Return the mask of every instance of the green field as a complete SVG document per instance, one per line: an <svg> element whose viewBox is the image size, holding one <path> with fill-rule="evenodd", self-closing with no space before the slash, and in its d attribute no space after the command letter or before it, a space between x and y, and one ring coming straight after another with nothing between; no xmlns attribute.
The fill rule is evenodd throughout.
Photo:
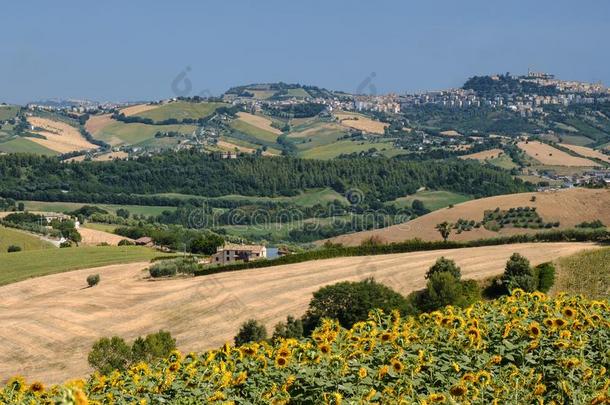
<svg viewBox="0 0 610 405"><path fill-rule="evenodd" d="M394 204L402 208L411 207L413 200L421 200L426 208L432 211L446 207L452 204L456 204L471 200L473 197L448 191L432 191L424 190L422 191L418 191L416 194L403 197L394 200Z"/></svg>
<svg viewBox="0 0 610 405"><path fill-rule="evenodd" d="M192 134L196 127L192 125L150 125L138 123L132 123L128 124L117 121L106 126L97 133L94 137L108 143L113 146L124 145L137 145L159 140L154 138L157 132L166 132L173 131L182 133L188 135ZM171 139L174 144L175 140Z"/></svg>
<svg viewBox="0 0 610 405"><path fill-rule="evenodd" d="M1 105L0 108L0 121L3 121L8 120L15 117L19 112L21 108L22 107L10 105Z"/></svg>
<svg viewBox="0 0 610 405"><path fill-rule="evenodd" d="M34 277L42 276L67 271L97 267L115 264L143 261L148 261L155 257L163 255L162 253L146 247L128 246L121 247L115 246L105 246L101 247L82 247L19 252L13 253L0 253L0 286Z"/></svg>
<svg viewBox="0 0 610 405"><path fill-rule="evenodd" d="M268 131L264 130L239 119L237 119L230 124L232 128L238 131L254 138L265 143L275 143L278 135Z"/></svg>
<svg viewBox="0 0 610 405"><path fill-rule="evenodd" d="M55 248L52 244L44 241L35 236L20 230L13 229L0 226L0 253L5 253L10 245L15 245L21 247L23 251Z"/></svg>
<svg viewBox="0 0 610 405"><path fill-rule="evenodd" d="M585 146L589 145L594 142L593 140L584 136L574 135L569 135L563 134L561 135L562 143L563 143L580 146Z"/></svg>
<svg viewBox="0 0 610 405"><path fill-rule="evenodd" d="M110 233L114 233L114 231L119 225L114 224L98 223L91 222L87 222L81 226L85 228L87 228L101 231Z"/></svg>
<svg viewBox="0 0 610 405"><path fill-rule="evenodd" d="M132 214L151 216L156 216L167 210L174 211L176 207L158 206L146 206L126 205L104 204L88 204L82 203L60 202L24 201L25 209L31 211L58 212L68 212L73 211L85 205L93 205L111 212L116 212L117 209L122 208L127 209Z"/></svg>
<svg viewBox="0 0 610 405"><path fill-rule="evenodd" d="M381 152L385 156L391 157L401 153L401 152L395 149L392 142L377 142L373 143L362 141L341 140L339 141L306 150L301 153L301 157L312 159L331 159L343 154L349 154L355 152L363 152L374 148Z"/></svg>
<svg viewBox="0 0 610 405"><path fill-rule="evenodd" d="M508 170L515 168L519 167L518 166L512 159L509 155L503 154L501 156L494 158L486 160L489 164Z"/></svg>
<svg viewBox="0 0 610 405"><path fill-rule="evenodd" d="M581 294L591 299L610 299L610 248L604 248L602 249L579 253L575 255L559 259L557 262L557 268L556 281L552 291L555 292L566 292L570 294Z"/></svg>
<svg viewBox="0 0 610 405"><path fill-rule="evenodd" d="M179 101L165 104L153 109L136 114L134 116L151 119L156 122L163 121L169 119L175 119L179 121L186 119L196 119L204 118L212 114L218 107L228 106L228 104L222 103L209 102L195 103Z"/></svg>
<svg viewBox="0 0 610 405"><path fill-rule="evenodd" d="M335 200L339 200L344 203L348 203L345 197L333 190L328 188L324 188L322 189L311 189L301 193L297 196L289 197L282 196L278 197L265 197L255 196L233 195L229 195L218 197L212 197L209 199L219 199L237 201L242 201L265 202L271 201L278 202L287 202L302 206L312 206L319 203L324 204ZM153 195L174 198L185 199L199 198L203 199L208 198L202 196L174 193L161 193Z"/></svg>
<svg viewBox="0 0 610 405"><path fill-rule="evenodd" d="M50 156L53 155L57 155L57 152L51 150L28 139L22 137L18 137L5 142L0 143L0 152L13 153L31 153Z"/></svg>
<svg viewBox="0 0 610 405"><path fill-rule="evenodd" d="M310 94L305 90L301 88L297 88L293 89L288 89L287 92L289 96L299 98L305 98L310 97Z"/></svg>

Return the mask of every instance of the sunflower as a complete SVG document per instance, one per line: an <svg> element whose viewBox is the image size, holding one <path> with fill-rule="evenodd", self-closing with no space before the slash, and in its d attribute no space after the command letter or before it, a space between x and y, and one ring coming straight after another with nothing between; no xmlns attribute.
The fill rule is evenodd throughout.
<svg viewBox="0 0 610 405"><path fill-rule="evenodd" d="M393 333L387 332L385 332L380 335L380 340L385 343L389 342L394 340L395 337L394 337Z"/></svg>
<svg viewBox="0 0 610 405"><path fill-rule="evenodd" d="M565 317L570 318L576 316L577 312L578 311L573 308L568 306L562 310L562 313Z"/></svg>
<svg viewBox="0 0 610 405"><path fill-rule="evenodd" d="M570 344L566 341L564 340L560 340L555 343L555 347L559 349L565 349L569 348Z"/></svg>
<svg viewBox="0 0 610 405"><path fill-rule="evenodd" d="M499 364L502 360L502 356L498 355L495 355L491 357L490 362L493 364Z"/></svg>
<svg viewBox="0 0 610 405"><path fill-rule="evenodd" d="M180 362L174 362L170 364L169 369L170 371L175 372L180 369Z"/></svg>
<svg viewBox="0 0 610 405"><path fill-rule="evenodd" d="M368 373L366 369L362 367L360 367L358 371L358 374L361 379L365 378L366 377Z"/></svg>
<svg viewBox="0 0 610 405"><path fill-rule="evenodd" d="M473 341L478 341L480 338L481 337L479 329L475 327L470 327L466 333L470 340Z"/></svg>
<svg viewBox="0 0 610 405"><path fill-rule="evenodd" d="M280 357L286 357L284 358L290 357L291 351L286 347L282 347L278 350L277 355Z"/></svg>
<svg viewBox="0 0 610 405"><path fill-rule="evenodd" d="M484 370L482 370L477 373L476 378L477 382L482 385L485 385L490 382L491 378L491 377L490 373Z"/></svg>
<svg viewBox="0 0 610 405"><path fill-rule="evenodd" d="M528 330L529 334L531 338L535 339L539 337L541 333L541 330L539 325L537 322L533 322L529 325Z"/></svg>
<svg viewBox="0 0 610 405"><path fill-rule="evenodd" d="M392 359L390 363L391 363L392 368L396 373L400 373L404 370L404 366L402 362L401 362L397 359Z"/></svg>
<svg viewBox="0 0 610 405"><path fill-rule="evenodd" d="M44 385L40 382L33 382L29 388L30 391L36 393L40 393L44 391Z"/></svg>
<svg viewBox="0 0 610 405"><path fill-rule="evenodd" d="M534 389L534 395L539 396L545 393L546 391L546 386L543 384L537 384Z"/></svg>
<svg viewBox="0 0 610 405"><path fill-rule="evenodd" d="M277 358L276 356L275 362L276 366L280 367L281 368L286 367L288 364L288 360L287 358L278 356Z"/></svg>
<svg viewBox="0 0 610 405"><path fill-rule="evenodd" d="M564 361L564 366L568 368L569 369L573 368L579 365L580 364L580 360L576 358L571 358Z"/></svg>
<svg viewBox="0 0 610 405"><path fill-rule="evenodd" d="M378 377L380 380L384 378L388 373L389 371L389 367L386 365L382 365L384 366L381 366L378 372Z"/></svg>
<svg viewBox="0 0 610 405"><path fill-rule="evenodd" d="M462 385L456 385L451 388L449 392L450 392L450 394L454 396L459 397L466 395L466 394L468 390L466 386Z"/></svg>
<svg viewBox="0 0 610 405"><path fill-rule="evenodd" d="M321 353L326 355L330 353L331 353L331 347L327 343L323 343L319 345L319 349Z"/></svg>
<svg viewBox="0 0 610 405"><path fill-rule="evenodd" d="M428 398L429 401L435 403L442 403L446 402L446 397L444 396L446 395L433 393L434 394L430 394Z"/></svg>
<svg viewBox="0 0 610 405"><path fill-rule="evenodd" d="M462 377L462 381L470 382L474 382L476 380L476 376L472 373L465 373Z"/></svg>
<svg viewBox="0 0 610 405"><path fill-rule="evenodd" d="M553 319L548 318L544 320L544 324L548 327L552 327L554 326L554 322Z"/></svg>
<svg viewBox="0 0 610 405"><path fill-rule="evenodd" d="M553 321L553 326L557 327L558 328L564 327L567 323L564 319L559 318L555 318Z"/></svg>

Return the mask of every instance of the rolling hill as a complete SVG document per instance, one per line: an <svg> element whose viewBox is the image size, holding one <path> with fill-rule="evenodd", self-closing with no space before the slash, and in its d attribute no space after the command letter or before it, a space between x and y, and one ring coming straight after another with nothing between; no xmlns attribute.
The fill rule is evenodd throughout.
<svg viewBox="0 0 610 405"><path fill-rule="evenodd" d="M455 223L460 219L467 220L482 221L486 210L494 211L497 207L503 210L521 207L535 207L537 212L545 222L559 222L559 229L571 228L585 221L601 220L606 225L610 225L610 190L604 189L589 189L576 188L550 192L537 192L503 195L469 201L454 206L438 210L405 223L381 229L343 235L330 239L334 242L352 246L357 245L374 235L380 237L383 242L400 242L408 239L419 238L426 240L438 240L442 239L435 226L444 221ZM539 232L541 229L528 229L507 227L496 232L480 227L458 234L454 231L449 239L463 241L529 232Z"/></svg>
<svg viewBox="0 0 610 405"><path fill-rule="evenodd" d="M93 342L102 336L118 335L127 339L164 329L170 331L177 340L178 348L184 351L198 351L217 347L232 339L242 321L255 317L270 327L290 314L300 316L306 309L312 293L323 286L345 280L354 281L372 277L405 294L425 286L425 271L442 255L454 259L462 268L463 278L481 279L501 273L509 256L518 251L536 264L596 247L587 243L541 243L511 245L359 257L340 258L191 278L180 278L158 281L147 280L146 263L122 264L50 275L0 287L1 304L0 323L4 326L0 331L0 380L19 373L46 383L82 376L90 372L86 357ZM85 278L91 273L99 273L102 281L94 288L86 288Z"/></svg>

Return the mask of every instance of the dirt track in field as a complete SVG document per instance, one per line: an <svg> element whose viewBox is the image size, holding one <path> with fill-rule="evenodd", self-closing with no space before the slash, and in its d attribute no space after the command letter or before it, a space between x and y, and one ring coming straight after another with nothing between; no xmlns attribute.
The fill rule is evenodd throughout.
<svg viewBox="0 0 610 405"><path fill-rule="evenodd" d="M551 244L525 244L361 257L337 258L282 266L225 273L202 277L153 281L147 280L146 263L116 265L51 275L0 287L0 382L15 374L49 383L61 382L70 378L86 376L90 371L86 359L92 343L102 336L118 335L130 341L138 336L164 329L172 333L182 351L199 351L217 347L232 339L241 323L250 318L260 319L270 331L274 324L291 314L299 316L304 313L313 292L323 286L346 280L355 281L371 277L405 294L425 286L424 274L437 258L444 255L455 260L462 268L463 277L481 279L501 273L508 258L514 251L523 254L536 264L596 247L586 243L555 243ZM93 288L86 288L86 277L94 272L101 275L101 283Z"/></svg>

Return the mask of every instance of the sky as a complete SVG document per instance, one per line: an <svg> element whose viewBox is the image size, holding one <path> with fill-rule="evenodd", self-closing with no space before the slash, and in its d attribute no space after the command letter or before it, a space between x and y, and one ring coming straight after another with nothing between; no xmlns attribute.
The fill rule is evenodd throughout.
<svg viewBox="0 0 610 405"><path fill-rule="evenodd" d="M379 1L338 0L180 1L18 1L3 2L0 15L0 102L22 103L49 98L70 98L109 101L155 100L180 95L218 95L234 85L265 82L302 83L354 93L368 78L378 93L434 90L460 86L469 76L498 73L526 74L528 68L553 73L563 79L610 83L610 2L603 0L566 1L562 0L512 1L471 0Z"/></svg>

